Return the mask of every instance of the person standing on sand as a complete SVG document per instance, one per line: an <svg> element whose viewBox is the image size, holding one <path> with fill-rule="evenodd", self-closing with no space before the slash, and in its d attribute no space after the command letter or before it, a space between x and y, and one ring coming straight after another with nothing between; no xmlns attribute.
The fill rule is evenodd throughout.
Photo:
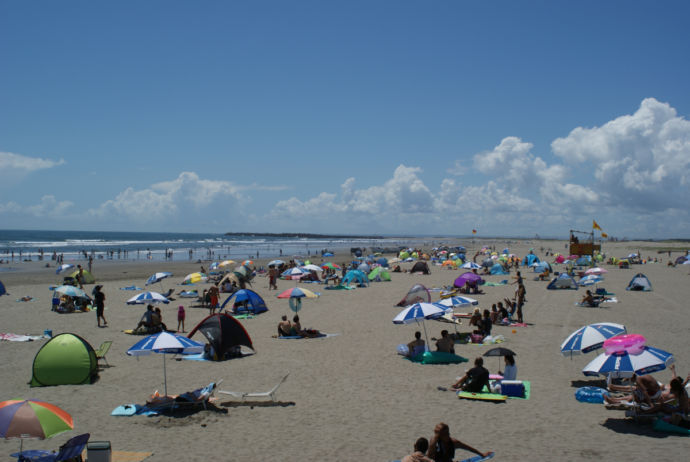
<svg viewBox="0 0 690 462"><path fill-rule="evenodd" d="M182 328L181 332L185 333L185 327L184 322L185 324L186 313L184 308L185 307L181 305L179 306L178 307L178 316L177 314L178 322L177 331L180 332L180 325Z"/></svg>
<svg viewBox="0 0 690 462"><path fill-rule="evenodd" d="M101 285L95 285L93 293L96 307L97 315L97 319L98 327L101 327L101 318L103 321L103 327L107 327L107 322L104 316L104 306L105 296L103 292L101 291L102 287Z"/></svg>

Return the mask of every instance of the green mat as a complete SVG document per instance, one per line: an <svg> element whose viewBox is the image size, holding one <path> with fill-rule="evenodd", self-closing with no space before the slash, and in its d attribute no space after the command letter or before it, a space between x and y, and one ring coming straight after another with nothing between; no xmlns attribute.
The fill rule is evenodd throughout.
<svg viewBox="0 0 690 462"><path fill-rule="evenodd" d="M522 381L524 387L525 393L524 397L508 396L509 399L516 399L529 400L531 393L531 382L529 381ZM483 392L490 392L490 389L489 391L485 385Z"/></svg>

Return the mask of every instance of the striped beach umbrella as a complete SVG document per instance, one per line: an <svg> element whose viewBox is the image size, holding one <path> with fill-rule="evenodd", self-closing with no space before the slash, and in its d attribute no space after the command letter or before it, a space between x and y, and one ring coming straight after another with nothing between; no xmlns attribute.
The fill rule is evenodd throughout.
<svg viewBox="0 0 690 462"><path fill-rule="evenodd" d="M17 399L0 402L0 437L7 439L20 438L20 452L23 444L23 439L35 438L40 439L46 439L66 431L73 429L73 420L70 414L55 405L46 402L35 400L22 400Z"/></svg>
<svg viewBox="0 0 690 462"><path fill-rule="evenodd" d="M169 300L158 292L151 291L138 294L128 300L126 303L130 305L141 304L154 304L161 303L168 304Z"/></svg>
<svg viewBox="0 0 690 462"><path fill-rule="evenodd" d="M588 353L594 350L601 348L606 340L615 336L627 333L624 325L612 323L595 323L581 328L570 334L566 340L561 344L561 353L565 356L571 356L583 353Z"/></svg>
<svg viewBox="0 0 690 462"><path fill-rule="evenodd" d="M583 373L587 376L608 375L614 378L625 378L630 377L634 374L641 375L645 375L662 370L669 366L674 362L674 356L670 353L653 347L645 346L641 353L634 355L627 352L619 352L609 355L605 353L601 354L591 362L583 369Z"/></svg>

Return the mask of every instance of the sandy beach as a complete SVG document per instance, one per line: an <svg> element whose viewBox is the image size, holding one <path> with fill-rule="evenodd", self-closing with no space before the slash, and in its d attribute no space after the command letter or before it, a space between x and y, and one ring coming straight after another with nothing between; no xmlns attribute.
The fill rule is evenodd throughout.
<svg viewBox="0 0 690 462"><path fill-rule="evenodd" d="M507 338L503 345L517 353L518 379L531 380L531 398L500 403L460 400L451 392L438 391L437 386L448 386L471 365L423 365L411 363L395 353L397 344L409 342L420 325L399 326L390 321L401 309L394 306L416 282L435 289L450 284L463 271L431 266L432 275L392 274L392 280L349 291L327 291L320 285L278 280L279 291L297 285L321 292L321 298L304 301L300 314L303 326L338 335L330 338L290 340L272 338L281 314L291 314L286 300L276 299L277 291L269 291L267 277L258 276L251 287L264 298L270 311L242 322L255 344L256 355L221 362L167 361L168 392L179 393L222 380L220 390L266 391L289 371L290 376L277 392L278 403L250 401L243 403L217 393L216 408L181 417L112 417L111 410L125 403L143 403L153 391L164 389L161 356L127 357L126 350L142 338L121 332L135 327L146 308L124 304L134 293L119 288L134 285L143 287L147 277L157 271L170 271L175 275L161 284L178 292L184 275L199 270L199 263L129 262L96 262L93 271L106 296L108 328L97 328L95 313L58 314L50 311L52 293L48 288L62 279L42 262L12 264L18 270L0 272L9 295L0 297L0 332L39 335L45 330L77 333L97 348L104 340L114 341L98 381L91 385L28 388L34 356L45 342L0 342L0 364L4 365L0 391L1 400L20 397L50 401L73 415L75 430L45 441L25 440L24 448L55 449L71 437L89 431L92 440L109 440L114 450L153 451L152 460L236 460L240 461L269 460L394 460L411 452L414 441L421 436L430 438L437 422L449 423L451 435L479 449L496 451L495 460L682 460L688 452L688 437L654 432L649 424L635 423L620 411L608 410L602 405L580 403L573 398L577 387L602 381L584 376L581 370L597 353L566 359L559 352L560 343L575 329L591 323L608 321L624 324L630 333L644 334L648 344L674 353L678 372L684 378L690 371L688 300L690 293L689 266L667 267L668 254L657 254L658 243L627 242L603 245L606 255L621 257L640 250L643 258L661 257L664 262L633 266L629 270L603 265L609 271L602 286L615 294L619 302L592 309L575 306L585 291L547 291L545 282L535 281L532 269L523 269L528 301L524 311L529 327L494 327L494 332ZM179 298L162 308L164 323L174 328L179 304L187 310L187 332L209 313L207 309L191 307L192 300ZM509 250L522 258L531 246L541 258L540 247L564 252L564 241L512 241ZM485 294L477 296L481 310L513 294L516 286L484 287ZM624 289L637 271L646 274L653 284L653 292L628 292ZM456 353L472 360L491 347L457 344ZM454 329L452 325L427 320L428 337L439 337L441 329ZM19 449L18 440L8 440L0 445L6 455ZM653 375L667 384L672 372L665 370ZM343 250L330 260L340 263L351 259ZM495 373L498 361L492 358L485 364ZM509 276L489 276L487 280L497 282ZM465 319L458 332L471 331ZM28 302L15 301L24 295L35 298ZM458 450L457 459L472 455ZM485 243L478 241L469 256ZM84 286L89 294L93 285Z"/></svg>

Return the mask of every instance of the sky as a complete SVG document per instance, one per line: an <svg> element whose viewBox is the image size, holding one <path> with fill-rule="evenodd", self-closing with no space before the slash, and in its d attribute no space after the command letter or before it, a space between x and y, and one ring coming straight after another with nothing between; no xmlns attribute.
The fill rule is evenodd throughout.
<svg viewBox="0 0 690 462"><path fill-rule="evenodd" d="M590 230L594 219L609 236L635 238L689 238L690 115L690 3L683 1L377 1L122 1L114 2L1 0L0 5L0 229L26 229L207 232L301 232L355 234L434 235L524 236L564 237L570 229Z"/></svg>

